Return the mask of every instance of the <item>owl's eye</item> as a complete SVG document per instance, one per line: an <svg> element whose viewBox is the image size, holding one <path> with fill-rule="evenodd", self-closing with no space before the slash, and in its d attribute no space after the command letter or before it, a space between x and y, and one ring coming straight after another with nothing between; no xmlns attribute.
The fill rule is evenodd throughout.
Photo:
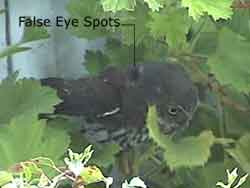
<svg viewBox="0 0 250 188"><path fill-rule="evenodd" d="M170 106L168 109L168 111L169 115L176 116L178 111L178 108L174 106Z"/></svg>

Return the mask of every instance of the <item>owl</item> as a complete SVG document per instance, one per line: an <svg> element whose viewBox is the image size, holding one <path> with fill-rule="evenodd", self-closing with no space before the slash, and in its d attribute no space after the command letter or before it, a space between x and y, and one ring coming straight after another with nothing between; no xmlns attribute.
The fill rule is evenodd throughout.
<svg viewBox="0 0 250 188"><path fill-rule="evenodd" d="M120 68L111 66L106 69L97 76L91 76L74 80L68 80L57 78L49 78L41 80L42 85L49 86L57 90L58 96L62 99L61 103L55 106L55 114L63 114L73 116L82 116L85 120L82 126L82 131L88 140L95 143L108 143L112 142L117 143L125 150L138 145L149 141L149 136L145 121L149 105L155 105L158 112L158 124L159 128L163 134L173 135L186 128L189 124L194 114L199 103L198 93L197 89L187 73L182 66L170 63L148 62L149 63L138 64L135 66L131 65Z"/></svg>

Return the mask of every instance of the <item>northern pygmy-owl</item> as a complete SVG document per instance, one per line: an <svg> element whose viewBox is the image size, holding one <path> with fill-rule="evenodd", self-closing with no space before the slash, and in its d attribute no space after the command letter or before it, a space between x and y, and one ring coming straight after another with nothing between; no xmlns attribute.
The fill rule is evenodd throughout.
<svg viewBox="0 0 250 188"><path fill-rule="evenodd" d="M180 130L188 126L197 107L198 103L198 91L186 72L181 66L176 64L150 62L152 63L139 64L135 67L131 66L121 69L114 67L110 67L95 77L88 77L76 80L67 80L55 78L50 78L41 80L42 84L50 86L58 91L58 95L64 101L56 106L55 113L78 116L84 116L86 120L84 127L84 131L87 138L94 142L104 143L109 142L114 142L118 143L125 149L147 141L148 137L147 129L145 123L148 105L156 105L159 117L158 122L160 130L165 134L174 134Z"/></svg>

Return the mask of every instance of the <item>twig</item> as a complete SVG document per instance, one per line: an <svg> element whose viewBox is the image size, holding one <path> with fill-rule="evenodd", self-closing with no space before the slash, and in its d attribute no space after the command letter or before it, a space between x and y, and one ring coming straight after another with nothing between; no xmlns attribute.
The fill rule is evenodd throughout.
<svg viewBox="0 0 250 188"><path fill-rule="evenodd" d="M245 9L250 9L250 2L243 2L239 0L236 1L235 0L232 6L231 5L232 8Z"/></svg>
<svg viewBox="0 0 250 188"><path fill-rule="evenodd" d="M222 104L229 106L239 111L243 112L250 113L250 109L249 108L238 103L234 101L229 97L227 95L225 91L224 90L223 86L222 86L217 83L213 83L209 80L208 75L205 74L198 68L196 63L190 62L192 63L190 63L193 69L196 73L200 75L200 77L203 81L203 82L207 83L209 88L213 91L221 94L220 97Z"/></svg>
<svg viewBox="0 0 250 188"><path fill-rule="evenodd" d="M199 26L198 30L197 30L195 34L194 32L192 39L191 38L191 43L190 47L191 51L193 51L197 42L200 37L201 32L204 27L206 24L208 18L206 16L205 18Z"/></svg>

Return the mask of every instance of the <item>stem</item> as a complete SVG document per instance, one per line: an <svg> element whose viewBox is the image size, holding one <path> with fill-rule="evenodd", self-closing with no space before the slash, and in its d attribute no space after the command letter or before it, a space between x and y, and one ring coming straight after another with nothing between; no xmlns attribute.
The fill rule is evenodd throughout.
<svg viewBox="0 0 250 188"><path fill-rule="evenodd" d="M193 51L198 40L200 36L201 32L207 21L207 17L205 17L204 21L201 23L198 29L194 35L194 36L191 40L191 46L190 44L191 53Z"/></svg>
<svg viewBox="0 0 250 188"><path fill-rule="evenodd" d="M210 82L206 73L202 72L199 68L197 64L199 63L191 62L190 63L192 70L198 74L200 79L203 83L207 83L209 88L213 91L219 94L220 96L221 104L234 108L234 109L245 113L250 114L250 109L248 106L244 106L244 105L237 102L232 99L228 96L226 94L224 90L223 86L222 86L217 83L210 83Z"/></svg>
<svg viewBox="0 0 250 188"><path fill-rule="evenodd" d="M217 104L217 108L219 116L219 128L221 137L224 138L225 136L225 116L223 106L222 107L220 96L217 96L216 102ZM220 95L220 94L221 93L217 94Z"/></svg>
<svg viewBox="0 0 250 188"><path fill-rule="evenodd" d="M9 46L11 45L11 33L10 18L9 9L10 11L9 6L9 0L4 0L5 17L5 37L6 45ZM12 74L13 72L13 63L12 56L8 56L7 59L7 67L8 75Z"/></svg>

